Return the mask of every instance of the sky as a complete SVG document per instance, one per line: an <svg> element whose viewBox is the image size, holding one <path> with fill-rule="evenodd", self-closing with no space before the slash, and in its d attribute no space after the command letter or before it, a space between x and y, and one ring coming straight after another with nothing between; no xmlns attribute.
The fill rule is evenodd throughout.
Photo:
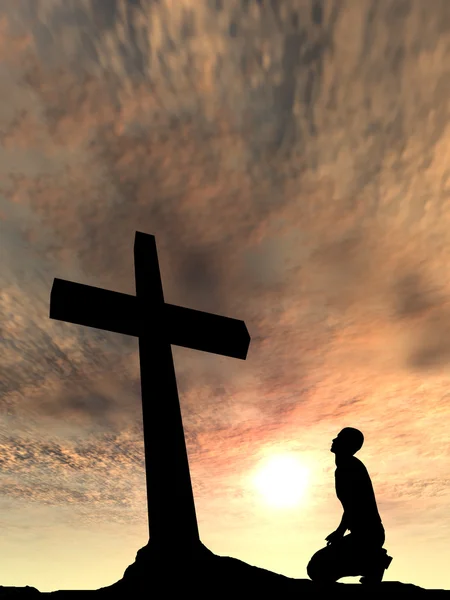
<svg viewBox="0 0 450 600"><path fill-rule="evenodd" d="M370 473L386 535L385 547L394 559L383 579L450 590L450 271L450 126L450 2L417 0L153 0L0 0L0 524L1 586L34 586L43 591L97 588L115 583L149 539L137 339L49 319L50 290L55 277L134 295L133 243L136 230L155 235L166 302L244 320L252 339L245 361L172 346L201 540L210 550L292 577L307 579L306 564L340 522L342 508L335 494L332 440L345 425L361 429L366 440L358 455Z"/></svg>

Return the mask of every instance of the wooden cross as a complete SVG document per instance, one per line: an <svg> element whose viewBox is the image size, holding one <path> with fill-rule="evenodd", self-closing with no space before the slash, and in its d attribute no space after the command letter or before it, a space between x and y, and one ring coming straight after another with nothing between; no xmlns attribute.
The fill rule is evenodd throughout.
<svg viewBox="0 0 450 600"><path fill-rule="evenodd" d="M136 296L124 294L55 278L50 295L50 318L127 335L138 337L140 366L148 514L149 527L152 544L159 552L170 551L175 547L189 548L200 542L176 380L171 344L246 360L250 339L245 322L165 303L154 236L136 231L134 250Z"/></svg>

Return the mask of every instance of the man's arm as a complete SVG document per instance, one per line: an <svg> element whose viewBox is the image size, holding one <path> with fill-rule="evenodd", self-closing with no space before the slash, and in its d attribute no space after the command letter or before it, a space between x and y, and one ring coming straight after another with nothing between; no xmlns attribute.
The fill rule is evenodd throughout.
<svg viewBox="0 0 450 600"><path fill-rule="evenodd" d="M347 531L348 527L348 519L347 519L345 511L344 512L341 521L336 531L343 535Z"/></svg>
<svg viewBox="0 0 450 600"><path fill-rule="evenodd" d="M343 537L347 529L348 529L347 524L347 519L344 510L344 513L342 517L341 522L337 529L325 538L328 542L328 544L331 544L340 539Z"/></svg>
<svg viewBox="0 0 450 600"><path fill-rule="evenodd" d="M361 512L365 505L365 492L367 485L368 474L364 466L361 462L356 462L351 468L339 470L339 496L343 509L343 514L341 522L336 531L342 535L346 532L350 525Z"/></svg>

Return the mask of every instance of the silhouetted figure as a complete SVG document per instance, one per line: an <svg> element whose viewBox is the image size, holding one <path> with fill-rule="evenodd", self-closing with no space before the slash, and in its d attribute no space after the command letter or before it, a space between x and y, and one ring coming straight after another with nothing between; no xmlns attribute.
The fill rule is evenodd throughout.
<svg viewBox="0 0 450 600"><path fill-rule="evenodd" d="M341 522L337 529L325 538L328 542L327 546L314 554L307 566L308 576L314 581L322 583L332 583L343 577L362 575L360 583L380 583L392 559L382 547L385 540L385 531L378 510L370 477L364 464L353 455L362 447L364 436L359 430L346 426L333 441L330 449L335 455L336 468L335 475L336 494L342 505L344 511ZM344 535L348 529L350 534Z"/></svg>

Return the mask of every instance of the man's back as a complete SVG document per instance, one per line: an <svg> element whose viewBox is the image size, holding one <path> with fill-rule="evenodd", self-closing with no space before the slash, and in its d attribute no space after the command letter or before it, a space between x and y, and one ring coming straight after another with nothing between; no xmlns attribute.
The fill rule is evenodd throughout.
<svg viewBox="0 0 450 600"><path fill-rule="evenodd" d="M336 469L335 474L335 484L337 497L341 501L344 511L348 528L352 533L361 532L378 528L382 525L381 518L379 514L371 479L365 466L358 458L351 456L340 463Z"/></svg>

